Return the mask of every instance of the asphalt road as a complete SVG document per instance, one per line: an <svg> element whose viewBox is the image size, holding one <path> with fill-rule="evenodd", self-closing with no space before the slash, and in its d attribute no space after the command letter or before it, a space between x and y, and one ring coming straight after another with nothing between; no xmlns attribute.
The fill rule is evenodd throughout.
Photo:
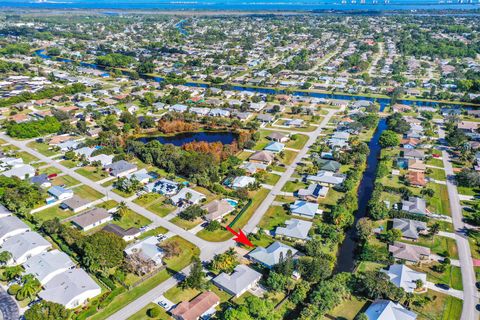
<svg viewBox="0 0 480 320"><path fill-rule="evenodd" d="M19 311L18 306L13 298L6 292L1 288L0 289L0 311L2 315L4 320L18 320L19 318Z"/></svg>
<svg viewBox="0 0 480 320"><path fill-rule="evenodd" d="M443 149L442 154L444 167L447 177L447 187L448 193L452 216L452 220L455 231L455 238L457 245L460 264L462 277L463 291L463 306L461 320L479 320L479 313L476 307L478 303L478 292L476 286L476 278L473 266L473 261L471 255L471 251L467 237L465 233L466 227L463 221L463 216L457 188L454 182L454 174L448 153ZM445 136L445 132L440 127L439 132L439 138L443 139Z"/></svg>

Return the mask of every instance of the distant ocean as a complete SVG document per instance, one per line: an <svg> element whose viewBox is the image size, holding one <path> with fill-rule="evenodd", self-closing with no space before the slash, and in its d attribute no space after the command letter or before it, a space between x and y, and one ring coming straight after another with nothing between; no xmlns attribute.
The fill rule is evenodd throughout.
<svg viewBox="0 0 480 320"><path fill-rule="evenodd" d="M240 0L136 0L8 0L4 1L0 0L0 8L4 7L17 8L70 9L76 8L81 9L149 9L172 10L229 10L262 11L333 10L373 10L377 11L388 10L430 10L453 9L480 9L480 0L366 0L342 0L317 0Z"/></svg>

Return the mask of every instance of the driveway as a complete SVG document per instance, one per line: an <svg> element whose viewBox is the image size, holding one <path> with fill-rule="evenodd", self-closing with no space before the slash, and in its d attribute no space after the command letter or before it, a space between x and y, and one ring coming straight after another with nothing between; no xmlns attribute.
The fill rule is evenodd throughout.
<svg viewBox="0 0 480 320"><path fill-rule="evenodd" d="M4 320L18 320L19 316L19 310L17 305L14 299L9 295L1 288L0 289L0 311L2 315Z"/></svg>

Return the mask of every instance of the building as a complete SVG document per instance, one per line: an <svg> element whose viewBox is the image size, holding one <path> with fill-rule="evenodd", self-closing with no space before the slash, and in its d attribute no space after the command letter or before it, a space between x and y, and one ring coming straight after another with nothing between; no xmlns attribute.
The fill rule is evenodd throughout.
<svg viewBox="0 0 480 320"><path fill-rule="evenodd" d="M261 278L262 274L244 265L239 265L235 267L235 268L233 273L229 275L225 273L222 273L216 277L211 280L216 286L232 295L236 297L240 296L248 290L256 286L258 282Z"/></svg>
<svg viewBox="0 0 480 320"><path fill-rule="evenodd" d="M54 277L66 271L75 267L75 263L65 253L55 249L51 251L46 252L30 257L23 265L25 270L25 274L31 274L35 276L35 278L39 280L42 285L44 285L50 281Z"/></svg>
<svg viewBox="0 0 480 320"><path fill-rule="evenodd" d="M330 188L320 185L321 184L317 184L313 183L315 184L311 184L305 189L299 189L297 195L300 199L308 201L316 202L318 198L325 198Z"/></svg>
<svg viewBox="0 0 480 320"><path fill-rule="evenodd" d="M403 157L407 159L411 159L424 160L425 158L425 154L423 151L415 149L407 149L403 151Z"/></svg>
<svg viewBox="0 0 480 320"><path fill-rule="evenodd" d="M15 216L9 215L0 218L0 244L4 242L7 238L24 233L30 230L30 229L25 223Z"/></svg>
<svg viewBox="0 0 480 320"><path fill-rule="evenodd" d="M264 147L264 150L269 151L274 153L278 153L284 150L285 146L283 143L280 143L275 141L271 141L271 142L267 144L268 145Z"/></svg>
<svg viewBox="0 0 480 320"><path fill-rule="evenodd" d="M50 243L37 233L32 231L33 232L27 232L13 236L5 240L1 246L0 252L3 251L8 251L12 256L11 260L6 265L16 265L23 264L28 259L33 256L37 255L51 248L52 246Z"/></svg>
<svg viewBox="0 0 480 320"><path fill-rule="evenodd" d="M409 171L408 174L407 179L411 186L422 187L426 186L426 181L424 172L416 171Z"/></svg>
<svg viewBox="0 0 480 320"><path fill-rule="evenodd" d="M142 184L147 184L150 180L152 177L148 172L146 169L142 169L127 175L126 178L130 180L131 179L135 179L141 183Z"/></svg>
<svg viewBox="0 0 480 320"><path fill-rule="evenodd" d="M402 200L402 207L401 205L402 210L410 213L417 214L425 215L430 214L430 212L427 208L427 205L425 200L418 197L409 197L409 199L407 200Z"/></svg>
<svg viewBox="0 0 480 320"><path fill-rule="evenodd" d="M156 192L165 195L173 195L177 193L179 188L179 187L178 183L172 181L167 179L161 179L159 180L148 184L143 188L148 192Z"/></svg>
<svg viewBox="0 0 480 320"><path fill-rule="evenodd" d="M123 228L117 225L113 224L108 224L101 230L113 233L117 235L127 242L133 240L141 234L141 233L140 229L133 227L127 229L123 229Z"/></svg>
<svg viewBox="0 0 480 320"><path fill-rule="evenodd" d="M220 302L219 297L214 293L210 291L202 293L193 299L189 301L184 301L178 304L171 312L173 317L178 320L187 320L208 319L216 312L215 308Z"/></svg>
<svg viewBox="0 0 480 320"><path fill-rule="evenodd" d="M50 195L56 199L57 200L65 200L73 197L74 196L74 192L72 190L64 188L60 186L53 186L47 191L49 195Z"/></svg>
<svg viewBox="0 0 480 320"><path fill-rule="evenodd" d="M158 247L158 240L155 236L151 236L146 238L127 247L123 252L128 256L137 253L146 261L153 261L157 265L161 265L164 254L163 250Z"/></svg>
<svg viewBox="0 0 480 320"><path fill-rule="evenodd" d="M346 178L346 174L339 174L329 171L321 170L315 175L308 175L306 179L309 181L316 182L326 186L334 186L342 184Z"/></svg>
<svg viewBox="0 0 480 320"><path fill-rule="evenodd" d="M421 160L413 159L407 159L408 161L408 170L421 172L425 172L426 168L426 167L425 163Z"/></svg>
<svg viewBox="0 0 480 320"><path fill-rule="evenodd" d="M425 222L421 221L414 220L408 219L402 219L396 218L394 219L393 220L393 228L396 229L400 230L402 232L402 236L405 238L416 240L419 238L419 233L424 233L427 229L427 225Z"/></svg>
<svg viewBox="0 0 480 320"><path fill-rule="evenodd" d="M283 260L290 255L292 258L299 251L291 247L280 242L276 241L266 248L258 247L251 251L247 256L253 261L259 263L267 267L267 268L271 268Z"/></svg>
<svg viewBox="0 0 480 320"><path fill-rule="evenodd" d="M191 204L189 205L198 204L201 200L205 199L205 196L201 193L190 188L186 187L187 188L182 188L178 193L170 198L171 201L176 205L180 207L184 206L186 204Z"/></svg>
<svg viewBox="0 0 480 320"><path fill-rule="evenodd" d="M283 133L277 132L273 132L267 136L268 139L275 142L284 143L289 141L290 139L288 135Z"/></svg>
<svg viewBox="0 0 480 320"><path fill-rule="evenodd" d="M275 157L273 153L272 152L263 150L264 151L260 151L256 152L249 157L249 161L251 162L262 163L268 166L269 165L274 161Z"/></svg>
<svg viewBox="0 0 480 320"><path fill-rule="evenodd" d="M309 231L311 228L313 223L311 221L307 221L298 219L290 219L285 222L285 227L277 227L275 231L275 235L290 238L302 240L307 240Z"/></svg>
<svg viewBox="0 0 480 320"><path fill-rule="evenodd" d="M105 167L106 171L108 171L112 176L119 177L123 177L137 170L137 166L128 162L124 160L120 160L120 161L115 162L106 166Z"/></svg>
<svg viewBox="0 0 480 320"><path fill-rule="evenodd" d="M21 165L23 166L14 167L8 170L3 172L2 174L7 177L13 177L15 176L22 180L24 180L27 178L32 177L36 174L36 169L33 167L29 165Z"/></svg>
<svg viewBox="0 0 480 320"><path fill-rule="evenodd" d="M417 263L423 261L429 261L431 252L430 248L399 242L394 242L394 245L389 245L389 252L392 253L393 257L399 260L404 260L413 263Z"/></svg>
<svg viewBox="0 0 480 320"><path fill-rule="evenodd" d="M62 305L69 310L85 304L89 300L101 294L101 288L83 269L72 269L57 275L44 285L44 290L39 293L39 297L45 300L57 303Z"/></svg>
<svg viewBox="0 0 480 320"><path fill-rule="evenodd" d="M244 176L238 176L240 177L236 177L231 183L231 188L236 190L237 189L245 188L252 184L256 183L256 179L252 177Z"/></svg>
<svg viewBox="0 0 480 320"><path fill-rule="evenodd" d="M51 186L51 183L49 179L48 178L47 174L39 174L41 175L34 176L30 178L30 182L34 184L38 185L43 188L47 188Z"/></svg>
<svg viewBox="0 0 480 320"><path fill-rule="evenodd" d="M301 200L297 200L292 204L290 206L290 210L292 214L296 215L313 219L318 212L318 207L319 207L318 203L306 202L308 201Z"/></svg>
<svg viewBox="0 0 480 320"><path fill-rule="evenodd" d="M227 200L224 199L220 200L214 200L209 203L201 207L208 212L207 213L204 218L208 221L219 220L223 218L226 215L234 211L235 207L230 204Z"/></svg>
<svg viewBox="0 0 480 320"><path fill-rule="evenodd" d="M414 320L418 317L413 311L408 310L398 303L393 302L388 300L377 300L371 304L365 312L367 316L368 320Z"/></svg>
<svg viewBox="0 0 480 320"><path fill-rule="evenodd" d="M70 209L72 212L77 213L86 209L90 207L92 203L91 201L84 199L74 195L74 196L70 198L65 200L61 203L60 208L64 209L65 210Z"/></svg>
<svg viewBox="0 0 480 320"><path fill-rule="evenodd" d="M419 280L425 285L427 281L426 273L420 272L415 271L406 266L402 264L395 264L390 266L388 270L381 270L389 276L391 282L397 287L402 288L408 293L413 293L417 288L416 282Z"/></svg>
<svg viewBox="0 0 480 320"><path fill-rule="evenodd" d="M104 209L102 208L93 208L76 216L72 218L71 222L84 231L86 231L105 223L113 220L113 216Z"/></svg>

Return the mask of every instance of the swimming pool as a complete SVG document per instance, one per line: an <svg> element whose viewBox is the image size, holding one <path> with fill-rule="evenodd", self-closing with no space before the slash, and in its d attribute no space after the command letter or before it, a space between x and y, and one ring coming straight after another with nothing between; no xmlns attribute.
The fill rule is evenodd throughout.
<svg viewBox="0 0 480 320"><path fill-rule="evenodd" d="M234 207L235 207L239 204L238 203L236 200L230 199L225 199L228 203Z"/></svg>

